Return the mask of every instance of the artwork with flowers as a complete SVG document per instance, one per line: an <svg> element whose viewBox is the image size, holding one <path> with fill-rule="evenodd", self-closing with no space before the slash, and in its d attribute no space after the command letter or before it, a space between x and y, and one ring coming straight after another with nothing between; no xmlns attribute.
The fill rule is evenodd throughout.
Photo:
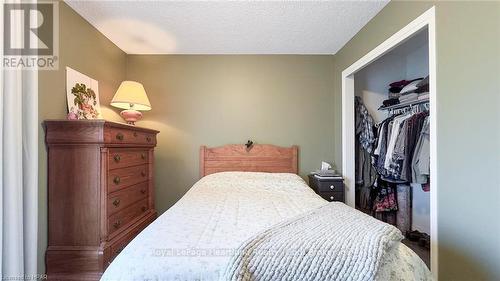
<svg viewBox="0 0 500 281"><path fill-rule="evenodd" d="M82 119L97 119L101 118L101 114L99 102L98 85L97 81L79 72L68 67L66 67L66 78L68 113L67 118L71 120Z"/></svg>

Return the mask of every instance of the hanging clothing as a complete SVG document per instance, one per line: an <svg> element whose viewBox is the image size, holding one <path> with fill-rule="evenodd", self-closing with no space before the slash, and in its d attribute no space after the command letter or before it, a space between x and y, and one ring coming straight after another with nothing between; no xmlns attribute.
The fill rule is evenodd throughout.
<svg viewBox="0 0 500 281"><path fill-rule="evenodd" d="M420 138L422 129L425 121L429 115L427 111L414 113L411 112L393 116L384 120L379 124L376 133L377 137L375 142L374 151L372 155L372 163L378 174L384 180L393 183L407 183L411 182L418 183L424 183L428 182L428 174L420 174L416 180L414 180L415 174L414 170L420 171L421 170L428 171L429 160L426 156L428 153L429 146L425 139L421 140L425 143L419 145L425 146L422 152L422 162L415 160L415 149ZM421 167L413 167L418 164Z"/></svg>
<svg viewBox="0 0 500 281"><path fill-rule="evenodd" d="M425 119L429 115L427 111L423 111L425 112L420 112L415 114L407 120L407 134L405 150L405 154L402 166L401 175L401 179L405 180L408 182L412 182L412 161L415 148L417 142Z"/></svg>
<svg viewBox="0 0 500 281"><path fill-rule="evenodd" d="M360 186L367 187L371 186L376 178L376 171L373 167L371 163L371 157L370 153L362 148L359 142L356 140L356 157L357 161L356 166L356 185Z"/></svg>
<svg viewBox="0 0 500 281"><path fill-rule="evenodd" d="M370 188L376 178L377 174L376 170L372 165L372 155L376 139L376 134L373 119L364 105L362 100L360 97L356 97L355 102L356 108L356 141L355 143L356 153L356 206L357 206L366 211L371 209L370 196Z"/></svg>
<svg viewBox="0 0 500 281"><path fill-rule="evenodd" d="M391 136L387 146L387 152L386 152L389 157L386 156L384 164L384 167L388 172L391 177L397 178L397 173L396 169L397 165L396 161L394 158L394 150L396 146L396 142L398 141L399 134L404 121L412 116L405 114L397 117L393 120Z"/></svg>
<svg viewBox="0 0 500 281"><path fill-rule="evenodd" d="M389 117L383 121L379 124L379 132L377 140L377 146L374 153L372 162L378 174L382 176L387 176L387 173L384 167L385 159L387 152L387 143L390 136L391 126L393 117Z"/></svg>
<svg viewBox="0 0 500 281"><path fill-rule="evenodd" d="M413 182L423 184L427 183L430 175L430 137L429 133L430 127L429 117L426 117L414 152L412 162L412 174Z"/></svg>
<svg viewBox="0 0 500 281"><path fill-rule="evenodd" d="M370 210L370 187L376 179L376 171L372 165L371 157L376 139L376 134L373 119L364 105L360 97L356 97L355 102L356 108L356 140L355 144L356 152L356 172L355 170L356 178L356 205L365 210Z"/></svg>
<svg viewBox="0 0 500 281"><path fill-rule="evenodd" d="M355 99L356 117L355 115L356 127L356 134L361 145L363 149L369 152L367 153L372 153L375 140L374 129L374 123L373 119L364 105L360 97L356 96Z"/></svg>
<svg viewBox="0 0 500 281"><path fill-rule="evenodd" d="M397 211L398 209L396 193L396 185L391 183L386 182L379 178L375 182L375 183L372 187L372 193L373 211L378 212L382 212Z"/></svg>

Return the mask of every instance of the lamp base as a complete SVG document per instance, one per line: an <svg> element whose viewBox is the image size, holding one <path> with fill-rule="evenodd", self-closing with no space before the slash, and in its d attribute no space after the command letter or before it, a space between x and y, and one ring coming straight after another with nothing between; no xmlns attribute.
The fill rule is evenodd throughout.
<svg viewBox="0 0 500 281"><path fill-rule="evenodd" d="M122 110L120 114L122 117L127 123L127 124L134 125L135 125L135 121L136 122L142 118L142 113L136 110L130 109L126 110Z"/></svg>

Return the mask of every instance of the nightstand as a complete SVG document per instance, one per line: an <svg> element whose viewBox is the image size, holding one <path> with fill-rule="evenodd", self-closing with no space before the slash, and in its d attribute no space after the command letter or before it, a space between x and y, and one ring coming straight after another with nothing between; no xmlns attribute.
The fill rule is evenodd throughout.
<svg viewBox="0 0 500 281"><path fill-rule="evenodd" d="M311 174L307 177L309 177L309 186L319 195L326 200L331 202L336 201L344 202L344 188L343 179L334 178L326 179L320 179Z"/></svg>

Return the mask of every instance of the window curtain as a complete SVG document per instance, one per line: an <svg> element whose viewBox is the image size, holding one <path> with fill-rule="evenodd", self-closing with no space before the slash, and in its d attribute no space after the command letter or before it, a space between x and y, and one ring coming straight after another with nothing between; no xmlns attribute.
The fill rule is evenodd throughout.
<svg viewBox="0 0 500 281"><path fill-rule="evenodd" d="M0 154L2 160L0 164L0 218L1 222L0 231L0 275L2 279L25 280L20 278L32 278L37 272L37 254L38 192L37 188L38 160L38 75L37 70L5 69L2 66L0 76ZM1 57L3 63L4 29L4 9L2 0L0 15L1 19L2 40ZM14 35L10 40L22 40L22 24L16 22Z"/></svg>

